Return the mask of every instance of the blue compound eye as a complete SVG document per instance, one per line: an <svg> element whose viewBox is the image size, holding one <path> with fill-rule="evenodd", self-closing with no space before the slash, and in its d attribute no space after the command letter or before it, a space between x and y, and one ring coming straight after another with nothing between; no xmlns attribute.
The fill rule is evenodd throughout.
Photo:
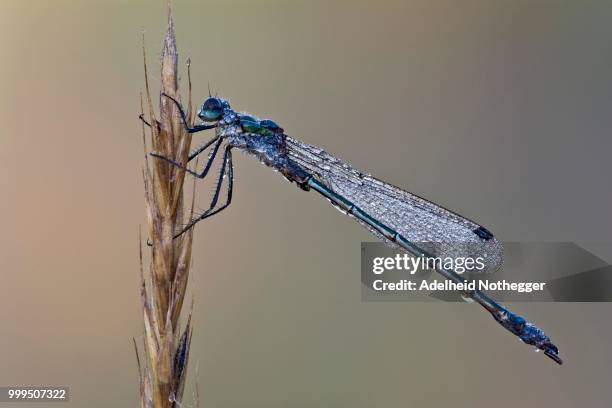
<svg viewBox="0 0 612 408"><path fill-rule="evenodd" d="M204 121L211 122L220 120L223 115L223 105L221 101L217 98L211 98L206 99L198 112L198 117Z"/></svg>

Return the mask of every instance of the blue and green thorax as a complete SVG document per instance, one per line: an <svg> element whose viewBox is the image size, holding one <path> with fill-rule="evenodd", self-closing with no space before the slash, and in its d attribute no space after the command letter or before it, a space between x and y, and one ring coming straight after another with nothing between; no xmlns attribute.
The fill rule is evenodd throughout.
<svg viewBox="0 0 612 408"><path fill-rule="evenodd" d="M242 113L237 114L238 123L244 133L247 133L264 136L272 136L279 133L283 133L283 129L278 126L275 122L269 119L265 119L261 120L254 117L248 114Z"/></svg>

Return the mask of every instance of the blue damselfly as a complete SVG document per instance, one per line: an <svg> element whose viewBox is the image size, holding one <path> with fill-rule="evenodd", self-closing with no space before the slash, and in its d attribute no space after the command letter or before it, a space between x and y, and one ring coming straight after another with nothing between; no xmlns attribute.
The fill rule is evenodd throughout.
<svg viewBox="0 0 612 408"><path fill-rule="evenodd" d="M481 225L422 198L359 171L350 165L319 148L294 139L285 134L284 130L271 120L261 120L250 114L234 112L226 100L209 96L196 114L204 123L190 128L180 103L170 96L163 94L176 104L187 132L192 133L215 128L217 133L212 139L188 155L188 162L212 146L202 172L191 171L182 164L153 152L152 156L165 160L199 178L206 177L216 156L223 145L223 157L219 176L209 208L176 233L175 238L192 228L194 224L227 208L232 203L233 177L232 148L238 148L254 156L264 164L278 171L287 179L306 191L315 190L329 200L333 206L355 219L373 234L390 246L402 248L414 256L433 257L461 256L486 259L488 272L496 270L502 263L502 246L493 234ZM511 312L479 290L463 291L462 296L473 300L489 311L498 323L521 339L524 343L534 346L558 363L562 362L557 348L543 331L522 317ZM440 267L436 271L447 279L456 283L464 283L466 279L453 270ZM224 180L227 180L227 193L224 203L217 207Z"/></svg>

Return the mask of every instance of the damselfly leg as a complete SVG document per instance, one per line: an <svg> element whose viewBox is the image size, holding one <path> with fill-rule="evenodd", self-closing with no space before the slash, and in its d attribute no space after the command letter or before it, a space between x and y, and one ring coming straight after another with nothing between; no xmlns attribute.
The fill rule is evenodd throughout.
<svg viewBox="0 0 612 408"><path fill-rule="evenodd" d="M217 181L214 194L208 209L194 219L190 220L187 225L174 235L173 239L176 239L192 228L195 224L220 212L225 209L231 204L233 192L233 163L231 150L231 146L226 146L224 152L223 160ZM220 207L216 208L221 192L224 180L226 176L228 180L226 197L225 201ZM151 153L152 156L165 160L176 166L185 170L197 176L197 173L192 172L181 165L165 157ZM214 152L208 162L205 171L208 171L220 144L221 140L219 140ZM147 239L147 245L152 246L151 242Z"/></svg>
<svg viewBox="0 0 612 408"><path fill-rule="evenodd" d="M197 223L202 220L217 214L229 206L232 200L233 186L233 166L232 155L230 146L226 146L225 148L223 160L214 194L208 209L200 215L192 220L179 232L173 237L176 238L180 236L192 228ZM226 198L225 202L219 207L215 208L218 202L224 180L226 176L228 180Z"/></svg>
<svg viewBox="0 0 612 408"><path fill-rule="evenodd" d="M195 149L189 154L187 162L188 163L190 162L195 158L203 151L219 139L219 136L216 136L210 140L202 145Z"/></svg>
<svg viewBox="0 0 612 408"><path fill-rule="evenodd" d="M212 125L196 125L192 127L188 126L186 115L180 103L175 99L167 94L163 93L161 95L168 98L175 104L179 111L183 125L185 129L188 133L196 133L205 130L216 128L217 126L216 124ZM144 118L144 114L140 114L139 118L143 123L149 127L152 125ZM159 123L156 124L159 130Z"/></svg>
<svg viewBox="0 0 612 408"><path fill-rule="evenodd" d="M185 130L189 133L194 133L199 132L205 130L216 128L218 124L208 125L197 125L190 128L187 121L186 115L180 103L174 98L166 93L162 93L161 95L170 99L176 106L179 111Z"/></svg>
<svg viewBox="0 0 612 408"><path fill-rule="evenodd" d="M182 169L188 173L198 178L202 179L206 177L218 152L220 147L222 143L222 139L218 136L217 136L203 146L190 154L188 161L189 162L205 149L209 146L216 141L214 148L210 154L206 164L201 173L196 172L191 170L184 165L177 162L169 158L154 152L149 153L152 156L164 160L177 167Z"/></svg>

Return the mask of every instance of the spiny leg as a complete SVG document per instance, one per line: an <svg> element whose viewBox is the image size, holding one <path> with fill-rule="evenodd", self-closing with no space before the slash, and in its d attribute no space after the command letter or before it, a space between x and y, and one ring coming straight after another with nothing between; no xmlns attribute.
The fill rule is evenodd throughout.
<svg viewBox="0 0 612 408"><path fill-rule="evenodd" d="M188 163L190 162L195 158L203 151L215 142L219 137L220 136L216 136L201 146L195 149L189 154L187 162Z"/></svg>
<svg viewBox="0 0 612 408"><path fill-rule="evenodd" d="M170 99L175 104L179 111L185 130L189 133L194 133L209 129L216 128L218 125L197 125L191 128L188 126L186 115L180 103L174 98L166 93L162 93L161 95Z"/></svg>
<svg viewBox="0 0 612 408"><path fill-rule="evenodd" d="M224 153L224 157L222 166L218 180L216 189L208 211L212 210L217 204L220 193L222 187L222 183L227 171L228 181L228 192L225 204L221 207L215 211L215 213L220 211L220 210L228 205L227 201L231 202L233 183L233 164L231 150L231 146L226 146Z"/></svg>
<svg viewBox="0 0 612 408"><path fill-rule="evenodd" d="M213 140L200 150L192 157L194 157L211 144L216 141L216 143L202 172L200 173L195 172L189 169L185 166L171 159L159 154L155 152L151 152L150 155L157 158L162 159L182 169L188 173L196 177L201 179L205 178L209 171L216 156L221 145L223 140L217 135ZM191 160L192 158L188 159Z"/></svg>
<svg viewBox="0 0 612 408"><path fill-rule="evenodd" d="M225 149L223 162L214 195L210 204L209 209L196 218L192 220L179 232L173 237L176 238L180 236L195 226L195 224L202 220L212 216L220 212L226 208L231 204L233 191L233 164L231 151L231 147L227 146ZM226 200L225 203L218 208L214 208L218 201L223 181L226 171L227 168L227 175L228 179Z"/></svg>
<svg viewBox="0 0 612 408"><path fill-rule="evenodd" d="M226 208L231 204L233 193L233 162L232 158L231 147L227 146L225 149L223 162L218 179L214 195L209 206L209 209L196 218L191 220L181 231L174 235L173 239L175 239L183 234L193 227L198 222L220 212ZM214 209L218 201L226 169L227 167L227 175L228 179L226 200L225 203L218 208ZM147 246L152 246L151 240L147 240Z"/></svg>

